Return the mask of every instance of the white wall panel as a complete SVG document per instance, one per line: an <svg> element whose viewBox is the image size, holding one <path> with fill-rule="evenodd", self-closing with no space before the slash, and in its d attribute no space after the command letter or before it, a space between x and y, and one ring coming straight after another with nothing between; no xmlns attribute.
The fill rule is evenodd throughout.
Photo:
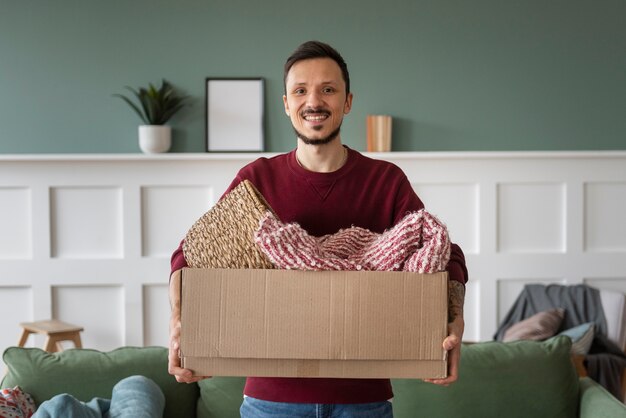
<svg viewBox="0 0 626 418"><path fill-rule="evenodd" d="M543 253L547 252L558 253L565 252L566 233L565 228L566 211L565 204L565 187L561 184L498 184L498 212L499 250L503 252L522 253Z"/></svg>
<svg viewBox="0 0 626 418"><path fill-rule="evenodd" d="M123 290L122 286L104 285L82 286L63 285L63 286L52 286L52 317L85 328L80 337L84 347L96 347L102 350L110 350L125 345L125 330L124 319L125 315Z"/></svg>
<svg viewBox="0 0 626 418"><path fill-rule="evenodd" d="M87 258L98 259L123 257L123 248L122 196L120 188L112 187L54 187L50 189L51 212L51 245L52 257L63 258Z"/></svg>
<svg viewBox="0 0 626 418"><path fill-rule="evenodd" d="M1 316L0 323L8 331L0 337L0 350L15 343L19 335L18 322L56 317L86 327L82 337L85 347L106 350L125 344L167 345L169 308L168 297L169 257L192 223L204 213L224 191L240 168L263 154L202 154L126 155L0 155L0 308L10 313ZM513 153L380 153L367 156L389 160L403 169L428 208L448 225L453 240L465 251L470 277L465 304L466 340L491 340L498 324L526 283L589 284L626 293L626 221L626 152Z"/></svg>
<svg viewBox="0 0 626 418"><path fill-rule="evenodd" d="M0 187L0 259L27 259L32 257L32 227L31 192L28 188L12 187Z"/></svg>
<svg viewBox="0 0 626 418"><path fill-rule="evenodd" d="M22 322L29 322L33 321L32 313L33 295L31 287L21 286L2 286L0 289L0 327L5 331L0 334L0 342L6 342L17 343L21 328L17 325Z"/></svg>
<svg viewBox="0 0 626 418"><path fill-rule="evenodd" d="M584 283L596 288L601 289L610 290L626 294L626 276L621 277L603 278L585 278Z"/></svg>
<svg viewBox="0 0 626 418"><path fill-rule="evenodd" d="M3 352L5 347L16 345L22 332L22 328L18 324L22 322L29 322L33 321L32 312L32 290L30 287L10 286L0 286L0 327L3 331L0 335L0 346ZM32 346L36 343L35 338L31 336L25 346ZM0 355L0 368L4 369L4 365Z"/></svg>
<svg viewBox="0 0 626 418"><path fill-rule="evenodd" d="M465 329L464 334L464 339L468 341L477 341L481 340L480 333L481 326L480 321L480 303L481 295L480 286L481 282L474 277L474 280L467 283L466 288L466 294L464 310Z"/></svg>
<svg viewBox="0 0 626 418"><path fill-rule="evenodd" d="M214 205L213 191L211 187L159 186L144 186L142 190L143 255L150 257L169 257L179 244L192 224Z"/></svg>
<svg viewBox="0 0 626 418"><path fill-rule="evenodd" d="M585 247L588 251L601 252L626 252L626 183L616 183L585 183Z"/></svg>
<svg viewBox="0 0 626 418"><path fill-rule="evenodd" d="M168 287L165 283L161 285L145 285L143 288L143 296L144 304L143 308L144 326L144 340L143 344L146 346L168 346L169 336L168 328L169 324L170 311Z"/></svg>
<svg viewBox="0 0 626 418"><path fill-rule="evenodd" d="M416 183L413 187L428 211L436 216L446 224L452 241L460 245L466 254L475 254L479 252L479 238L478 233L479 229L478 210L478 187L474 184L428 184Z"/></svg>

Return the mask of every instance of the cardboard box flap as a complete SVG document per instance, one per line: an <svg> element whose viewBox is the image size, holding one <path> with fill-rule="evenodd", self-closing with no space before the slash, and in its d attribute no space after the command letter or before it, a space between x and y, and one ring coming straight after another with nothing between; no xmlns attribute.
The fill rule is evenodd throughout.
<svg viewBox="0 0 626 418"><path fill-rule="evenodd" d="M443 360L445 355L441 345L447 333L444 319L447 314L447 273L423 275L403 272L311 272L275 270L195 269L183 269L181 304L181 351L184 356L195 357L264 359L347 360ZM425 326L434 321L443 325L437 327Z"/></svg>

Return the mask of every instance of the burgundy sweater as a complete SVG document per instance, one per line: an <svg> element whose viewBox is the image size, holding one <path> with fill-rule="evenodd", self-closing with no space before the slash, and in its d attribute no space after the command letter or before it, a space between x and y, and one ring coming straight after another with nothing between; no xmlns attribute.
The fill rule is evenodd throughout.
<svg viewBox="0 0 626 418"><path fill-rule="evenodd" d="M250 180L265 198L281 220L286 223L297 222L309 233L315 236L336 233L339 229L357 226L381 233L395 224L409 212L416 211L424 207L402 170L391 163L366 157L356 151L349 149L348 159L343 167L333 173L316 173L305 170L297 162L294 151L269 158L261 158L242 168L227 190L225 194L245 179ZM319 403L362 403L383 401L393 397L390 379L273 378L247 377L244 394L259 399L280 402ZM464 283L468 280L463 251L453 243L451 258L447 268L450 279ZM182 243L172 256L171 267L173 272L188 265L183 256Z"/></svg>

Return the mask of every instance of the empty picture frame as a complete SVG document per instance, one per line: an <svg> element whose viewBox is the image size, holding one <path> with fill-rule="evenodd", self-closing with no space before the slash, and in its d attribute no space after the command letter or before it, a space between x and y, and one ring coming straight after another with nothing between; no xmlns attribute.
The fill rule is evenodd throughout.
<svg viewBox="0 0 626 418"><path fill-rule="evenodd" d="M206 146L208 152L255 152L264 151L264 80L260 78L206 78Z"/></svg>

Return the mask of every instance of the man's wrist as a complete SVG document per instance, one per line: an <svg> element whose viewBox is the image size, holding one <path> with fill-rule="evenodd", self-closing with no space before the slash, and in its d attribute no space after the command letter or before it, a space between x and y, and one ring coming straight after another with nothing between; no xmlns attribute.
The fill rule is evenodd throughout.
<svg viewBox="0 0 626 418"><path fill-rule="evenodd" d="M448 321L453 322L457 317L463 318L463 310L465 294L465 286L461 283L451 279L448 283Z"/></svg>

